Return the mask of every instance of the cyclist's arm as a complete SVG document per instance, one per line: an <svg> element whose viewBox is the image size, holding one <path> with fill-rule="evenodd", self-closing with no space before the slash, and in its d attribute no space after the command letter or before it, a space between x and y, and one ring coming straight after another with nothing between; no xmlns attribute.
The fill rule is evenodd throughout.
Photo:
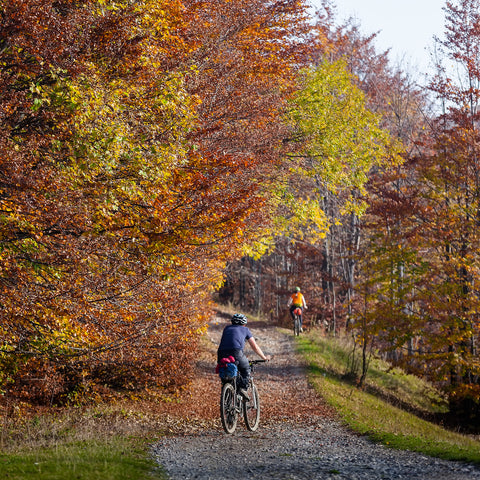
<svg viewBox="0 0 480 480"><path fill-rule="evenodd" d="M260 356L261 359L266 360L270 360L271 358L271 356L269 355L265 355L261 349L256 342L253 336L248 339L248 341L251 347L256 354Z"/></svg>

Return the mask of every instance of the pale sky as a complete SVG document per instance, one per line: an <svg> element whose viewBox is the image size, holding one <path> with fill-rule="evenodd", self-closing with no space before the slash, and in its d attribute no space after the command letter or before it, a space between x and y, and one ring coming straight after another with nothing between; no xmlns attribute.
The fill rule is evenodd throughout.
<svg viewBox="0 0 480 480"><path fill-rule="evenodd" d="M441 8L445 6L446 0L332 0L337 7L337 24L349 17L358 18L363 34L369 34L379 31L376 43L377 51L383 51L391 47L390 60L395 65L400 62L404 70L416 71L421 74L427 72L430 62L429 50L433 47L433 36L443 37L444 27L444 12ZM309 0L315 6L321 5L320 0Z"/></svg>

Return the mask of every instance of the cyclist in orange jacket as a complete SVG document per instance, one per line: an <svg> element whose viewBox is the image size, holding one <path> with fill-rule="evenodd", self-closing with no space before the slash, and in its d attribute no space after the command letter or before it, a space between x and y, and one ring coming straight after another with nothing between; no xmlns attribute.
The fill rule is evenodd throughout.
<svg viewBox="0 0 480 480"><path fill-rule="evenodd" d="M302 315L303 313L303 309L307 309L306 301L301 291L300 287L297 286L294 293L290 297L286 306L290 307L290 314L292 318L292 322L294 319L294 315L293 311L299 307L302 312L300 316L300 328L303 332L302 326L303 320Z"/></svg>

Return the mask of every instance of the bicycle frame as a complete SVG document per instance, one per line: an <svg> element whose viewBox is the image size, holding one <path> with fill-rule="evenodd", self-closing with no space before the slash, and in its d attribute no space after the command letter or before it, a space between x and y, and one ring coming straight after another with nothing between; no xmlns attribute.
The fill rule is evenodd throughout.
<svg viewBox="0 0 480 480"><path fill-rule="evenodd" d="M249 362L251 369L251 373L248 391L249 397L247 401L237 390L237 377L227 379L222 381L222 388L220 402L220 414L223 427L226 433L232 433L235 431L239 415L243 415L247 430L254 431L258 428L260 417L260 401L257 389L253 379L256 364L265 362L265 360L254 360Z"/></svg>

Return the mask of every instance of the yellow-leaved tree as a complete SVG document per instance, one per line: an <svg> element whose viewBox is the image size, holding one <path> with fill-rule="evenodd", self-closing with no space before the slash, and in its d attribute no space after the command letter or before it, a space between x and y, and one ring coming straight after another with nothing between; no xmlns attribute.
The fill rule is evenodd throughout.
<svg viewBox="0 0 480 480"><path fill-rule="evenodd" d="M11 397L58 403L94 398L106 388L139 389L151 383L174 387L188 379L195 354L195 342L208 321L210 293L221 283L224 263L239 253L270 220L270 192L280 166L284 126L278 122L295 87L295 74L307 49L305 40L310 29L305 2L188 1L144 2L93 0L84 2L44 0L0 1L2 40L0 52L0 167L4 181L1 186L0 317L0 389Z"/></svg>

